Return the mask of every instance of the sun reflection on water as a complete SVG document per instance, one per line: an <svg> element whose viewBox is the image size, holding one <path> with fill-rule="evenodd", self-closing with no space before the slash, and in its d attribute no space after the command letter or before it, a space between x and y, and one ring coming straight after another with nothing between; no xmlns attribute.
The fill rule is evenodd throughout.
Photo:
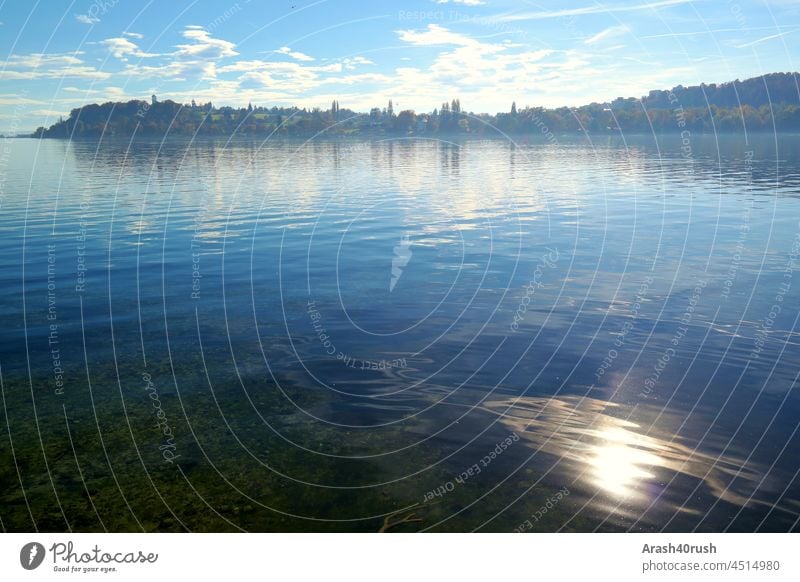
<svg viewBox="0 0 800 582"><path fill-rule="evenodd" d="M654 491L662 489L676 475L693 483L702 482L711 495L737 505L756 503L750 496L760 482L762 473L751 465L709 442L691 443L666 429L670 421L665 413L639 406L632 416L631 410L617 404L590 398L569 397L549 398L522 397L486 402L483 408L501 417L501 422L519 434L528 445L539 452L557 457L560 470L567 472L573 481L586 487L589 492L604 494L608 498L643 505L652 500ZM654 425L641 419L661 419ZM628 416L636 417L640 424L627 420Z"/></svg>
<svg viewBox="0 0 800 582"><path fill-rule="evenodd" d="M594 453L587 461L592 473L592 480L598 487L620 497L628 497L634 494L639 488L641 482L649 479L653 479L657 476L648 468L663 464L662 459L655 454L641 447L644 437L620 427L613 427L608 430L599 432L598 439L599 443L594 448Z"/></svg>

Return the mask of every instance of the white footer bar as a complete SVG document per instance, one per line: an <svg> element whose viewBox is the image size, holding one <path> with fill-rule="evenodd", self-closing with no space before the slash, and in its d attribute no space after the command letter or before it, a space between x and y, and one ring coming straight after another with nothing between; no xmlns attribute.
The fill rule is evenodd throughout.
<svg viewBox="0 0 800 582"><path fill-rule="evenodd" d="M396 581L448 579L460 582L475 580L709 580L800 580L800 537L791 534L392 534L0 534L0 580L122 580L213 579L223 575L227 580L326 581Z"/></svg>

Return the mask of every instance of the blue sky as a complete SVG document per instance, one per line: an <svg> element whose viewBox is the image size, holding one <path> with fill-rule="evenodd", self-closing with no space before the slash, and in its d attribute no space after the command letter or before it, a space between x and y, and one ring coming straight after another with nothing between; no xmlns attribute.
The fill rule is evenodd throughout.
<svg viewBox="0 0 800 582"><path fill-rule="evenodd" d="M0 131L24 131L50 124L82 103L147 98L154 93L161 99L211 101L216 105L288 105L328 107L333 98L344 107L365 111L393 99L397 108L427 111L456 96L468 112L508 111L510 104L556 106L608 100L618 96L641 96L651 89L752 77L769 72L798 70L794 57L800 47L800 2L796 0L590 0L529 2L522 0L421 0L379 1L331 0L150 2L138 0L0 0L0 50L4 57L0 73Z"/></svg>

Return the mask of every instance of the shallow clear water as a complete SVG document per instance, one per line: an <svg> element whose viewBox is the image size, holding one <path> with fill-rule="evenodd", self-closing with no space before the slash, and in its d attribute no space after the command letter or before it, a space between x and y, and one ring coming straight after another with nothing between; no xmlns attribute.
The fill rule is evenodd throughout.
<svg viewBox="0 0 800 582"><path fill-rule="evenodd" d="M800 136L748 136L678 138L559 138L549 141L392 139L371 141L105 141L8 140L9 154L1 160L0 257L3 402L0 478L0 517L4 530L231 530L550 531L784 531L798 528L800 510L798 413L800 248Z"/></svg>

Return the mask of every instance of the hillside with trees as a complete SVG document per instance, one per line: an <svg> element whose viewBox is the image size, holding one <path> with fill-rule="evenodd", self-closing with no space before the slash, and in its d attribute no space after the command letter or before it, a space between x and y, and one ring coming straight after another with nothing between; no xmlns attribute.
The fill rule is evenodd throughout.
<svg viewBox="0 0 800 582"><path fill-rule="evenodd" d="M797 73L776 73L742 81L650 91L648 95L638 98L617 98L610 102L551 109L511 104L508 113L480 114L464 111L459 99L448 100L428 114L410 110L395 111L391 99L385 108L374 107L367 113L355 112L333 101L328 110L270 107L249 105L245 108L215 107L211 103L186 105L152 96L150 100L86 105L71 111L69 116L48 128L39 127L32 137L64 138L114 136L263 136L364 135L387 135L460 134L495 135L500 131L507 134L604 133L627 132L640 133L800 131L800 86Z"/></svg>

